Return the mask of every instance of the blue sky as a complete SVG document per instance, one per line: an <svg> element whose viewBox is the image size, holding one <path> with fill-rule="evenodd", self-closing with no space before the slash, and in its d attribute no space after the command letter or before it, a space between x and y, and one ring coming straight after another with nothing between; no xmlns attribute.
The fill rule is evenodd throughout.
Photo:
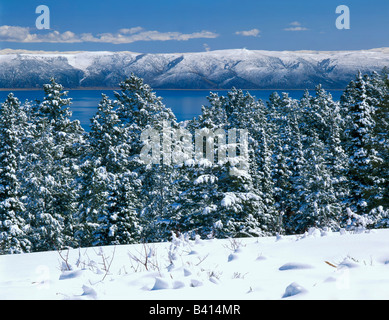
<svg viewBox="0 0 389 320"><path fill-rule="evenodd" d="M129 51L150 53L165 52L194 52L210 50L241 48L256 50L353 50L389 47L389 0L384 0L320 0L304 0L300 1L284 0L195 0L141 0L111 0L107 1L95 0L60 1L56 0L0 0L0 48L59 51L90 50ZM347 5L350 10L350 30L338 30L335 26L335 20L339 15L334 12L338 5ZM38 30L34 24L39 15L35 13L36 6L47 5L50 10L50 30Z"/></svg>

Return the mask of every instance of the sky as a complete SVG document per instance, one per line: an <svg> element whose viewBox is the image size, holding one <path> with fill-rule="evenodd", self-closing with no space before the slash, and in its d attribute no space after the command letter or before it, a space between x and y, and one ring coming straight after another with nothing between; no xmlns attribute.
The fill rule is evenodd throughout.
<svg viewBox="0 0 389 320"><path fill-rule="evenodd" d="M389 47L389 0L296 0L164 0L111 0L107 1L95 0L60 1L56 0L0 0L0 49L15 49L57 51L127 51L147 53L196 52L215 50L244 48L254 50L356 50ZM336 28L336 20L344 17L345 12L336 13L336 8L341 5L346 6L349 10L349 29L340 29ZM39 5L45 5L49 10L35 12ZM342 20L343 26L347 20Z"/></svg>

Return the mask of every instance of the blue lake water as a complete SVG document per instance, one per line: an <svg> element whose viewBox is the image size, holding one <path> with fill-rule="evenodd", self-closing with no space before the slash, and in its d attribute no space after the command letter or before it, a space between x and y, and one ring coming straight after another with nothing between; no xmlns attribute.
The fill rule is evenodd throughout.
<svg viewBox="0 0 389 320"><path fill-rule="evenodd" d="M178 121L187 120L197 116L201 113L201 106L208 105L207 96L209 96L210 90L155 90L156 94L163 98L163 103L173 111L176 116ZM97 107L101 99L102 92L114 100L113 90L69 90L68 97L72 98L72 104L70 108L72 112L72 119L78 119L85 130L89 131L90 120L97 110ZM13 91L15 96L22 102L26 100L34 101L43 99L44 94L43 90L19 90ZM266 101L274 90L246 90L252 95L261 100ZM291 98L299 99L303 96L304 90L277 90L278 93L284 92L288 92ZM338 100L342 94L342 90L328 90L332 95L334 100ZM0 101L3 102L6 98L9 92L7 91L0 91ZM226 95L229 90L212 90L212 92L217 92L221 95ZM309 92L314 96L314 91Z"/></svg>

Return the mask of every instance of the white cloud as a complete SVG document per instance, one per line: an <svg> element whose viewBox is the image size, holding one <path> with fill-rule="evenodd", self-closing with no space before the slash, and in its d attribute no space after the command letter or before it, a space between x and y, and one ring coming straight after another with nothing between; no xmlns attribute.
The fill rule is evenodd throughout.
<svg viewBox="0 0 389 320"><path fill-rule="evenodd" d="M289 24L289 25L294 26L301 26L301 23L298 21L294 21Z"/></svg>
<svg viewBox="0 0 389 320"><path fill-rule="evenodd" d="M29 36L28 28L18 27L9 26L5 25L0 27L0 39L3 41L13 41L22 42L28 38Z"/></svg>
<svg viewBox="0 0 389 320"><path fill-rule="evenodd" d="M297 26L299 27L294 27L284 28L284 31L304 31L309 30L308 28Z"/></svg>
<svg viewBox="0 0 389 320"><path fill-rule="evenodd" d="M291 26L283 29L285 31L303 31L310 30L307 28L302 26L302 24L298 21L294 21L288 24Z"/></svg>
<svg viewBox="0 0 389 320"><path fill-rule="evenodd" d="M132 28L124 28L119 30L119 33L124 34L132 34L140 32L144 30L142 27L134 27Z"/></svg>
<svg viewBox="0 0 389 320"><path fill-rule="evenodd" d="M249 36L258 37L260 32L260 30L256 29L250 29L252 30L243 31L239 31L235 32L235 34L245 36Z"/></svg>
<svg viewBox="0 0 389 320"><path fill-rule="evenodd" d="M11 42L22 42L26 43L43 42L60 42L67 43L80 42L82 41L79 36L78 36L72 32L68 31L61 33L57 31L51 31L47 33L31 33L30 28L15 26L10 26L4 25L0 27L0 41Z"/></svg>
<svg viewBox="0 0 389 320"><path fill-rule="evenodd" d="M112 43L116 44L129 43L140 41L171 41L169 40L186 41L191 39L202 38L216 38L218 35L212 32L206 31L197 32L188 34L184 34L179 32L170 32L148 31L140 28L137 30L130 30L132 29L124 30L119 30L122 31L114 34L110 33L99 34L96 36L87 39L83 36L84 41Z"/></svg>
<svg viewBox="0 0 389 320"><path fill-rule="evenodd" d="M178 32L169 32L149 31L145 30L141 27L137 27L126 29L121 29L115 33L105 33L94 35L90 33L86 33L76 34L70 31L68 31L61 33L57 31L50 31L46 33L33 31L29 28L25 27L2 25L4 26L0 26L0 41L11 42L19 42L30 43L34 42L63 43L73 43L88 42L109 43L118 44L131 43L139 41L171 41L169 40L185 41L198 38L215 38L219 36L218 34L208 31L203 31L186 34Z"/></svg>

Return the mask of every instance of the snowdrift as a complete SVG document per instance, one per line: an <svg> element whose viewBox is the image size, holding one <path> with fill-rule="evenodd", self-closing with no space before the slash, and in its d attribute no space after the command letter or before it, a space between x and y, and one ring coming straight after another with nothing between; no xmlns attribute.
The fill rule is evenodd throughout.
<svg viewBox="0 0 389 320"><path fill-rule="evenodd" d="M189 240L182 236L173 238L172 242L73 249L68 250L0 256L0 299L60 299L75 299L188 300L232 299L236 300L271 299L389 299L389 229L370 230L359 233L341 232L333 232L312 229L303 235L256 238L232 239Z"/></svg>

